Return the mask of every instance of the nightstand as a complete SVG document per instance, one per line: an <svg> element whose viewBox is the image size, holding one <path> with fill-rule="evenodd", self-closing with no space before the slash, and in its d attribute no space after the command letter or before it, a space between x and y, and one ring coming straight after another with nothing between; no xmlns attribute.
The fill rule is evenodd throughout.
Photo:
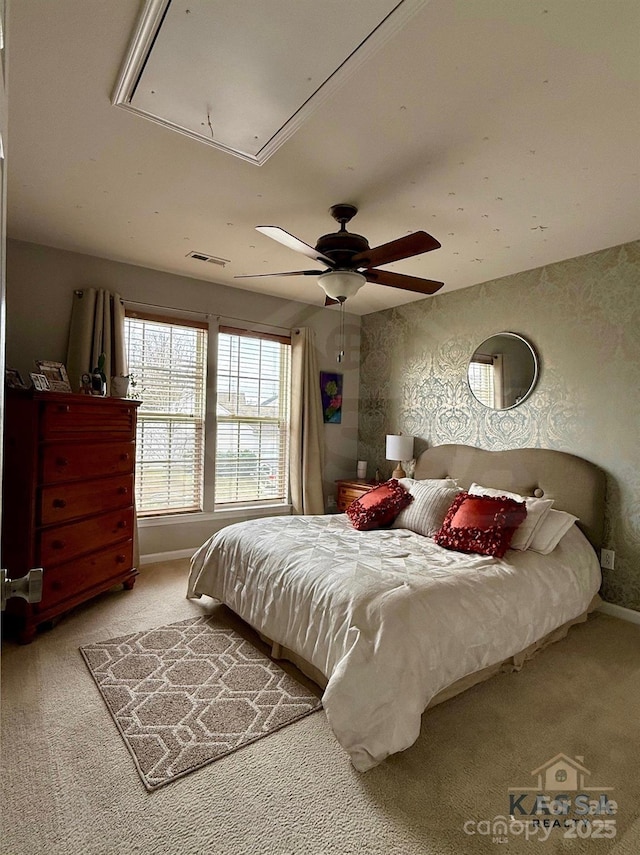
<svg viewBox="0 0 640 855"><path fill-rule="evenodd" d="M374 482L358 479L350 480L338 480L335 482L337 486L337 497L336 495L337 509L341 513L345 512L349 505L356 499L377 485Z"/></svg>

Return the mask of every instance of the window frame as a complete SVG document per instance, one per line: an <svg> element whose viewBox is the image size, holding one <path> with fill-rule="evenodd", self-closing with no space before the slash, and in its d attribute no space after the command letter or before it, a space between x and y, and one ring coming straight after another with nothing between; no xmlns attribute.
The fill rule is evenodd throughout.
<svg viewBox="0 0 640 855"><path fill-rule="evenodd" d="M128 320L137 321L145 321L178 327L195 328L203 331L205 335L202 370L203 374L202 393L203 401L200 444L200 460L199 507L165 508L153 510L143 510L138 505L137 512L140 521L192 516L203 513L206 509L206 451L208 439L207 401L210 393L209 384L211 369L209 356L211 348L211 330L208 322L182 317L138 310L125 305L125 325ZM145 413L141 406L138 410L138 425L145 420ZM181 421L192 422L188 417L176 417L176 423ZM136 470L138 467L138 443L136 449ZM152 415L148 421L154 421ZM126 352L129 356L129 347ZM135 378L135 367L133 373Z"/></svg>
<svg viewBox="0 0 640 855"><path fill-rule="evenodd" d="M291 372L292 350L291 335L286 335L252 330L220 324L218 327L215 345L216 361L215 379L216 385L216 406L213 414L214 422L214 452L212 456L215 468L218 450L218 426L220 422L229 423L263 423L278 424L285 444L283 469L281 474L284 484L284 495L275 498L261 497L254 499L239 499L235 501L220 501L217 496L217 476L213 482L213 507L215 513L233 512L243 508L273 507L282 508L290 506L290 491L289 468L291 411ZM285 382L287 398L285 406L286 414L277 418L269 417L260 418L256 416L246 417L239 416L219 419L218 412L218 392L220 335L237 336L241 338L254 339L276 342L289 348L286 367L287 375Z"/></svg>

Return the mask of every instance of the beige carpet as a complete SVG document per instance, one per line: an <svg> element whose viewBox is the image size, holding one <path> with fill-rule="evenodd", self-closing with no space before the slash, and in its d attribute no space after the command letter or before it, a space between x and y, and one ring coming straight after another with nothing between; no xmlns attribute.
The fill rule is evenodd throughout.
<svg viewBox="0 0 640 855"><path fill-rule="evenodd" d="M214 617L201 617L178 622L81 647L81 652L101 694L131 754L145 787L151 791L272 733L319 709L322 705L318 698L233 629Z"/></svg>
<svg viewBox="0 0 640 855"><path fill-rule="evenodd" d="M133 591L108 593L71 614L27 648L5 643L2 661L3 786L1 851L6 855L298 855L461 855L468 853L524 852L635 855L640 851L640 714L640 627L598 614L540 655L517 674L501 675L426 713L418 743L362 776L353 770L320 711L150 794L131 769L131 758L116 728L96 699L96 689L78 652L78 646L216 611L210 600L185 600L187 561L144 567ZM567 839L553 835L546 843L514 836L502 847L485 834L465 834L464 823L476 823L508 813L508 789L531 782L531 771L559 753L582 758L595 784L611 787L619 806L614 840Z"/></svg>

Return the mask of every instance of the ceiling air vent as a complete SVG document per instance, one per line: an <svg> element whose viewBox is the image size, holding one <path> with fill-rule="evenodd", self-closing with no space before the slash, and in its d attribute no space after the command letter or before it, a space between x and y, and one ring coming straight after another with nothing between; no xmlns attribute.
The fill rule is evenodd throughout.
<svg viewBox="0 0 640 855"><path fill-rule="evenodd" d="M223 267L228 263L230 263L230 260L218 257L204 253L195 251L188 252L186 256L199 261L211 263Z"/></svg>

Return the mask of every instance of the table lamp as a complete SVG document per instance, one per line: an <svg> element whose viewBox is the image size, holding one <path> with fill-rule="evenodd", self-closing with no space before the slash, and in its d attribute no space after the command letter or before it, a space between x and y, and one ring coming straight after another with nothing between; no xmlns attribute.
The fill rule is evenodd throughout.
<svg viewBox="0 0 640 855"><path fill-rule="evenodd" d="M386 460L396 461L397 465L392 474L392 478L402 478L407 476L402 466L402 460L409 460L413 458L413 451L414 437L402 434L398 435L386 435Z"/></svg>

